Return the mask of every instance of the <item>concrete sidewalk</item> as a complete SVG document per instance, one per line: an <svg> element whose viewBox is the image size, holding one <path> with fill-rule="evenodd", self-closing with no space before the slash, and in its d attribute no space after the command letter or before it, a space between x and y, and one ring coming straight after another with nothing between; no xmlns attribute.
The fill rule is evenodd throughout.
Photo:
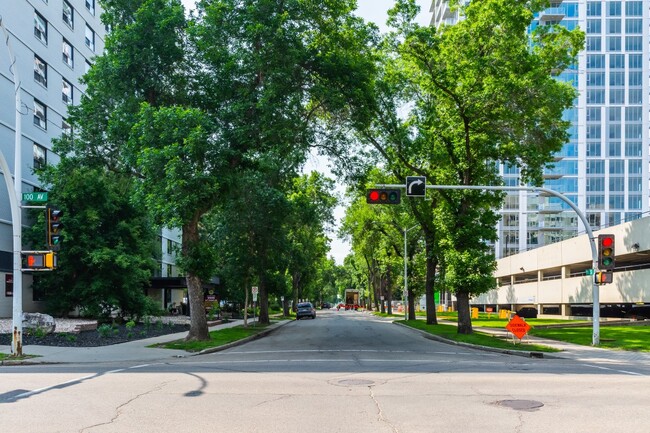
<svg viewBox="0 0 650 433"><path fill-rule="evenodd" d="M17 364L62 363L90 363L113 362L150 362L181 357L192 356L198 354L179 350L163 349L147 347L155 344L169 342L185 338L187 332L171 334L146 339L136 340L124 343L97 347L62 347L31 345L24 346L23 354L37 356L23 361L5 361L2 365ZM209 327L210 331L238 326L243 324L243 320L234 320L227 323ZM0 353L11 354L11 346L0 346ZM287 322L280 322L270 326L263 332L269 332ZM250 339L245 339L234 343L241 344ZM226 347L222 346L213 350L222 350ZM248 338L259 338L260 334ZM228 347L235 345L231 343Z"/></svg>

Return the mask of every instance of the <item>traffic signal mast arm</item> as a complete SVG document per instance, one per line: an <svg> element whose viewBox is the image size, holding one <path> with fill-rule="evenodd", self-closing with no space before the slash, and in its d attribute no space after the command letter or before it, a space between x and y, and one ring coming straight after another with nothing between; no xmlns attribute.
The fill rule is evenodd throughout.
<svg viewBox="0 0 650 433"><path fill-rule="evenodd" d="M592 267L598 270L598 254L592 229L583 212L570 200L562 194L547 188L541 187L515 186L506 186L456 185L426 185L426 189L470 190L499 191L526 191L540 193L544 193L558 198L565 202L577 214L584 226L588 237L592 254ZM598 283L594 280L592 287L593 301L592 323L593 327L592 344L595 346L599 345L600 312L599 289ZM376 184L375 188L406 188L407 184Z"/></svg>

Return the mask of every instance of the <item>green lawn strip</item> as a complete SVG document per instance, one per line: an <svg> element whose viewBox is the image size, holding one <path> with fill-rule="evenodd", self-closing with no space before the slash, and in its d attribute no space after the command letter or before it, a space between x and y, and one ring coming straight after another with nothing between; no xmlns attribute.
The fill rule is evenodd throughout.
<svg viewBox="0 0 650 433"><path fill-rule="evenodd" d="M256 324L256 326L249 325L247 328L240 326L213 331L210 332L210 340L204 341L189 341L179 340L166 343L157 344L149 347L165 348L169 349L184 350L190 352L199 352L205 349L217 347L255 335L266 329L267 325L262 325Z"/></svg>
<svg viewBox="0 0 650 433"><path fill-rule="evenodd" d="M636 351L650 352L650 326L600 326L600 343L599 347L612 349ZM578 327L556 328L539 329L531 330L530 334L534 336L588 346L592 345L592 336L593 330L591 326L586 327Z"/></svg>
<svg viewBox="0 0 650 433"><path fill-rule="evenodd" d="M0 361L19 361L34 358L38 357L35 355L24 355L17 357L13 356L9 354L0 353Z"/></svg>
<svg viewBox="0 0 650 433"><path fill-rule="evenodd" d="M379 317L404 317L404 315L403 313L399 314L392 314L377 312L373 312L372 314Z"/></svg>
<svg viewBox="0 0 650 433"><path fill-rule="evenodd" d="M401 320L396 322L406 325L453 341L501 349L528 351L551 352L559 352L556 349L541 345L526 343L528 342L513 344L511 339L507 341L492 335L483 333L475 330L472 334L468 335L458 334L456 326L447 324L429 325L420 320L413 320L405 321Z"/></svg>

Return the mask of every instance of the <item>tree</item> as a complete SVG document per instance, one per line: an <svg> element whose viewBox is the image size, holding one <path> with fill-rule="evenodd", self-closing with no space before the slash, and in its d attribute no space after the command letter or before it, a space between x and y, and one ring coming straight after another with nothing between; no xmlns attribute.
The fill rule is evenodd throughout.
<svg viewBox="0 0 650 433"><path fill-rule="evenodd" d="M63 211L64 243L57 255L57 268L55 272L40 274L34 281L34 290L43 294L50 309L58 315L66 315L77 308L84 314L106 320L116 311L123 317L135 317L159 312L145 294L145 287L149 284L155 265L155 242L157 237L145 209L131 201L133 181L101 169L84 167L75 158L64 158L57 166L48 166L39 176L42 182L50 186L49 193L56 206ZM43 226L37 224L32 231L34 241L43 239Z"/></svg>
<svg viewBox="0 0 650 433"><path fill-rule="evenodd" d="M465 19L452 26L444 26L439 29L418 26L412 22L418 9L412 0L398 0L388 20L395 30L384 41L382 67L375 94L380 108L371 127L360 131L361 136L375 147L384 158L387 169L400 179L408 172L427 176L429 183L455 185L491 185L501 183L497 164L506 164L520 168L523 182L541 183L543 169L567 140L568 123L562 120L562 111L571 106L576 93L571 85L555 79L558 73L571 66L583 44L583 33L579 30L570 31L558 26L540 27L529 37L527 29L535 12L543 7L543 2L515 2L508 0L488 0L470 3L461 9ZM445 287L457 294L459 314L458 333L470 333L469 296L491 289L494 283L491 274L494 264L487 243L495 239L496 210L500 206L503 194L475 191L438 191L430 193L431 206L409 203L425 234L427 253L427 310L430 323L429 292L437 265L442 265ZM407 115L398 115L405 106L409 110Z"/></svg>

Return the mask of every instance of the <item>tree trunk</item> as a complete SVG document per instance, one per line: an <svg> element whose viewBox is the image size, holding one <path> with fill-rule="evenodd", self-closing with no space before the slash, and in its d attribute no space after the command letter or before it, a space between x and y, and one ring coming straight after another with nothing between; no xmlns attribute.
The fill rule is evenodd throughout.
<svg viewBox="0 0 650 433"><path fill-rule="evenodd" d="M268 291L266 279L263 275L260 279L260 284L258 290L259 317L258 319L260 324L264 324L266 325L270 324L268 305Z"/></svg>
<svg viewBox="0 0 650 433"><path fill-rule="evenodd" d="M407 293L408 298L407 303L408 301L408 320L416 320L415 307L415 295L412 289L408 288L408 295Z"/></svg>
<svg viewBox="0 0 650 433"><path fill-rule="evenodd" d="M188 269L186 278L190 308L190 329L188 334L185 339L186 341L195 340L204 341L210 339L204 305L204 296L201 279L195 274ZM196 217L190 222L182 226L182 250L184 255L189 255L194 247L198 244L199 239L198 228L198 217Z"/></svg>
<svg viewBox="0 0 650 433"><path fill-rule="evenodd" d="M437 264L437 259L433 253L434 241L433 236L429 233L425 233L426 239L425 245L426 259L426 275L425 282L426 306L427 324L432 325L437 324L436 308L434 295L435 275Z"/></svg>
<svg viewBox="0 0 650 433"><path fill-rule="evenodd" d="M456 293L457 302L458 318L458 334L472 334L473 331L471 322L471 318L469 300L469 292L461 291Z"/></svg>
<svg viewBox="0 0 650 433"><path fill-rule="evenodd" d="M244 283L245 300L244 305L244 327L248 327L248 307L249 301L248 282L248 278L245 278Z"/></svg>
<svg viewBox="0 0 650 433"><path fill-rule="evenodd" d="M387 313L388 315L392 315L392 288L390 270L390 266L387 271L386 278L386 285L385 298L387 301Z"/></svg>
<svg viewBox="0 0 650 433"><path fill-rule="evenodd" d="M289 301L288 297L284 297L286 298L282 301L283 307L283 314L286 318L287 317L290 315L289 308Z"/></svg>

